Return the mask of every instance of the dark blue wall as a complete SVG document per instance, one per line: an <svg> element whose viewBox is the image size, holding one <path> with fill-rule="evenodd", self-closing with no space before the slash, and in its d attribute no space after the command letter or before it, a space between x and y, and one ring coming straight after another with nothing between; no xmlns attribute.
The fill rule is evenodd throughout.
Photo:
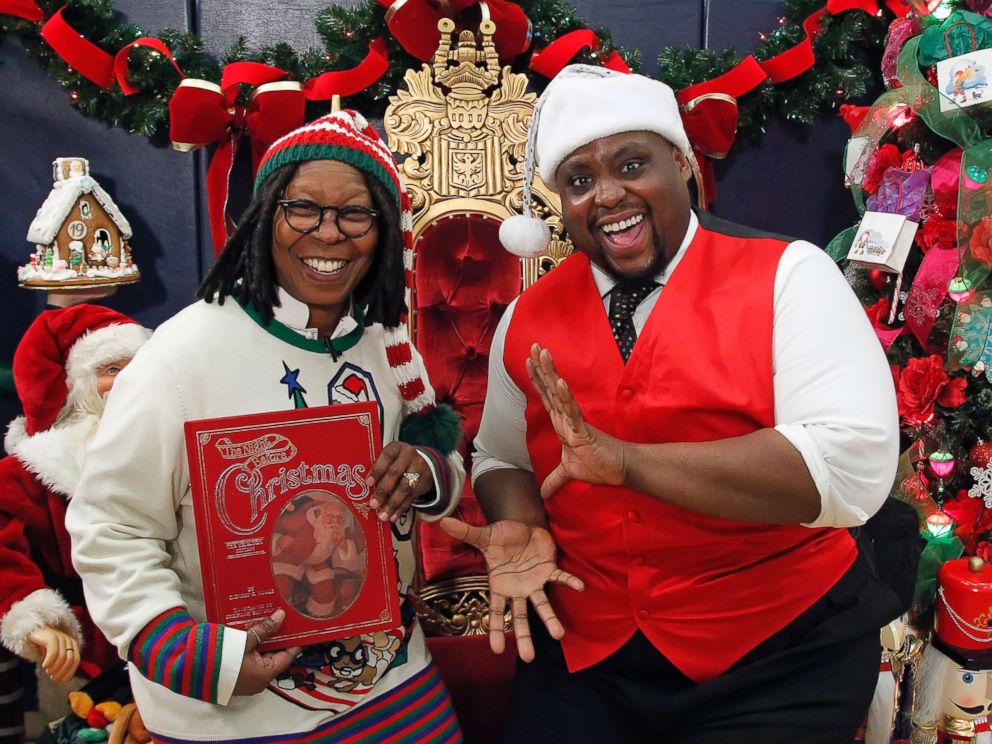
<svg viewBox="0 0 992 744"><path fill-rule="evenodd" d="M5 318L0 325L0 364L8 364L21 333L44 305L44 294L17 288L15 268L26 261L33 247L24 240L29 223L51 188L50 161L59 156L77 155L89 158L93 175L113 195L134 228L134 254L144 278L139 284L123 288L104 302L153 327L190 302L212 252L204 226L202 155L179 153L83 117L69 105L67 93L24 54L18 42L0 41L0 138L4 162L0 172L0 293ZM774 121L759 147L743 147L718 167L719 193L714 211L722 217L823 243L857 217L842 183L840 161L847 128L833 117L810 129ZM634 0L607 3L579 0L573 3L592 25L609 27L617 43L643 50L646 71L654 71L659 47L675 44L720 48L730 43L743 52L752 50L759 31L771 29L782 12L782 0ZM253 45L284 39L299 48L319 43L311 18L328 3L317 0L280 1L164 0L155 3L117 0L116 8L151 34L166 26L199 32L210 52L221 55L237 35L245 34ZM0 399L0 423L17 413L14 401Z"/></svg>

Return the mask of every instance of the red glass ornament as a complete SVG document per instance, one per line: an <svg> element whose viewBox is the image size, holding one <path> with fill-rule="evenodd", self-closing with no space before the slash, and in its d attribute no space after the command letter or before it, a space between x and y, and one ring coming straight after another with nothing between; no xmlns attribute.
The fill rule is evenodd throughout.
<svg viewBox="0 0 992 744"><path fill-rule="evenodd" d="M969 450L969 458L976 466L983 469L987 467L990 460L992 460L992 443L988 443L980 441Z"/></svg>
<svg viewBox="0 0 992 744"><path fill-rule="evenodd" d="M888 278L887 273L877 269L871 269L869 272L869 284L877 291L883 290L886 285Z"/></svg>

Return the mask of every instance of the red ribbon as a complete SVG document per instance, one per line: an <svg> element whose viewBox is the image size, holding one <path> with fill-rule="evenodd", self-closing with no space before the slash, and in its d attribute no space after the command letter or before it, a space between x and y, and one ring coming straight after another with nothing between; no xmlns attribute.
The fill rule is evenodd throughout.
<svg viewBox="0 0 992 744"><path fill-rule="evenodd" d="M49 45L67 64L81 75L106 91L115 79L126 97L137 93L141 89L128 81L129 55L133 47L142 46L151 48L167 57L182 78L183 73L176 63L170 49L159 39L152 37L142 37L126 45L114 57L86 39L67 23L63 16L64 7L59 10L42 26L41 35Z"/></svg>
<svg viewBox="0 0 992 744"><path fill-rule="evenodd" d="M440 41L440 32L436 24L444 17L453 18L469 7L484 4L496 28L493 41L502 62L509 62L528 48L531 38L531 23L520 6L507 0L446 0L439 5L427 0L377 0L378 4L387 9L386 18L387 26L399 44L411 55L422 61L431 61Z"/></svg>
<svg viewBox="0 0 992 744"><path fill-rule="evenodd" d="M909 4L903 0L884 0L884 4L878 0L828 0L826 4L826 11L832 15L836 15L849 10L861 10L870 15L880 15L882 3L898 18L904 17L910 12L911 8Z"/></svg>
<svg viewBox="0 0 992 744"><path fill-rule="evenodd" d="M815 63L813 40L821 27L825 13L836 14L857 8L874 15L879 12L877 0L828 0L826 7L808 16L802 25L806 37L801 42L773 57L761 62L750 55L727 72L714 79L690 86L676 93L682 111L684 126L700 165L703 183L701 187L703 207L707 208L715 195L715 175L711 159L726 157L734 141L737 127L737 113L736 100L767 80L773 84L778 84L796 77L809 70ZM900 0L890 0L890 6Z"/></svg>
<svg viewBox="0 0 992 744"><path fill-rule="evenodd" d="M566 34L557 39L540 51L535 51L531 58L529 65L530 69L545 77L550 79L557 75L577 55L584 49L589 49L594 52L598 51L601 46L600 38L592 31L588 29L580 29ZM616 51L612 51L608 57L603 61L602 66L624 73L631 73L630 69Z"/></svg>
<svg viewBox="0 0 992 744"><path fill-rule="evenodd" d="M40 8L33 0L0 0L0 15L10 15L34 22L41 21L44 17L43 11Z"/></svg>
<svg viewBox="0 0 992 744"><path fill-rule="evenodd" d="M85 39L66 22L62 16L66 6L62 6L41 28L41 35L49 45L67 64L93 83L104 89L109 88L113 78L114 60L112 56L91 42Z"/></svg>
<svg viewBox="0 0 992 744"><path fill-rule="evenodd" d="M307 100L329 100L335 95L346 96L353 95L371 86L387 72L389 63L386 42L381 36L369 43L369 51L363 61L350 70L326 72L308 81L302 89Z"/></svg>
<svg viewBox="0 0 992 744"><path fill-rule="evenodd" d="M810 69L815 63L812 41L820 27L826 10L821 9L807 17L802 25L804 31L806 35L802 41L789 49L761 63L771 82L777 84L796 77Z"/></svg>
<svg viewBox="0 0 992 744"><path fill-rule="evenodd" d="M285 80L287 73L277 68L253 62L237 62L224 67L221 85L198 79L186 79L181 82L170 101L170 138L177 149L186 150L218 143L207 170L208 213L215 253L219 253L226 241L229 227L226 212L230 174L240 137L247 132L251 143L254 168L270 144L280 136L303 124L306 102L300 83ZM247 106L235 104L242 85L249 85L255 88Z"/></svg>
<svg viewBox="0 0 992 744"><path fill-rule="evenodd" d="M957 273L959 264L958 250L934 246L926 253L907 296L904 312L906 325L913 333L927 352L931 351L929 337L938 316L940 306L947 293L948 284Z"/></svg>
<svg viewBox="0 0 992 744"><path fill-rule="evenodd" d="M142 37L124 46L115 56L113 64L114 77L126 97L138 93L141 89L128 81L129 63L129 54L134 47L142 46L150 48L164 55L171 63L181 78L185 77L175 60L169 48L159 39L152 37Z"/></svg>

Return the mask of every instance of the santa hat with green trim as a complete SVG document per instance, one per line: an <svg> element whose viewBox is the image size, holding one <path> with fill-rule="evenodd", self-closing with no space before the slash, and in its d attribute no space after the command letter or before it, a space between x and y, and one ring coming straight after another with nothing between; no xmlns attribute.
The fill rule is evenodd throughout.
<svg viewBox="0 0 992 744"><path fill-rule="evenodd" d="M396 201L399 210L403 244L404 278L409 306L414 261L412 231L413 225L411 203L392 153L375 130L362 115L355 111L345 109L319 118L283 136L272 144L260 162L255 181L256 195L268 176L283 166L318 160L332 160L346 163L383 185ZM451 452L461 439L460 422L456 413L447 406L437 406L422 360L412 347L405 329L405 323L401 322L397 327L384 329L387 358L404 402L404 420L401 426L400 439L408 443L434 447L446 453Z"/></svg>

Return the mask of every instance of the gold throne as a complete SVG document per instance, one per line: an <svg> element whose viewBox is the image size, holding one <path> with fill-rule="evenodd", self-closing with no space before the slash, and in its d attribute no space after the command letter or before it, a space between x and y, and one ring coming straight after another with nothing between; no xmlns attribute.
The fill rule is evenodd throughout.
<svg viewBox="0 0 992 744"><path fill-rule="evenodd" d="M532 210L549 224L553 238L545 256L522 260L504 251L497 237L501 221L521 211L527 130L537 97L527 91L527 77L500 66L493 38L496 26L480 2L483 17L478 36L468 29L457 33L451 18L437 23L442 37L431 64L407 71L403 85L391 99L383 120L389 148L405 158L401 166L412 201L415 256L409 320L411 337L422 354L440 402L451 404L464 419L466 470L470 465L470 448L479 426L485 394L489 347L497 324L508 302L567 256L571 249L562 228L559 199L537 177L533 185ZM488 633L488 594L484 563L474 549L454 543L433 526L424 525L417 534L421 571L418 610L429 635L470 635ZM479 525L485 522L468 483L457 516Z"/></svg>

